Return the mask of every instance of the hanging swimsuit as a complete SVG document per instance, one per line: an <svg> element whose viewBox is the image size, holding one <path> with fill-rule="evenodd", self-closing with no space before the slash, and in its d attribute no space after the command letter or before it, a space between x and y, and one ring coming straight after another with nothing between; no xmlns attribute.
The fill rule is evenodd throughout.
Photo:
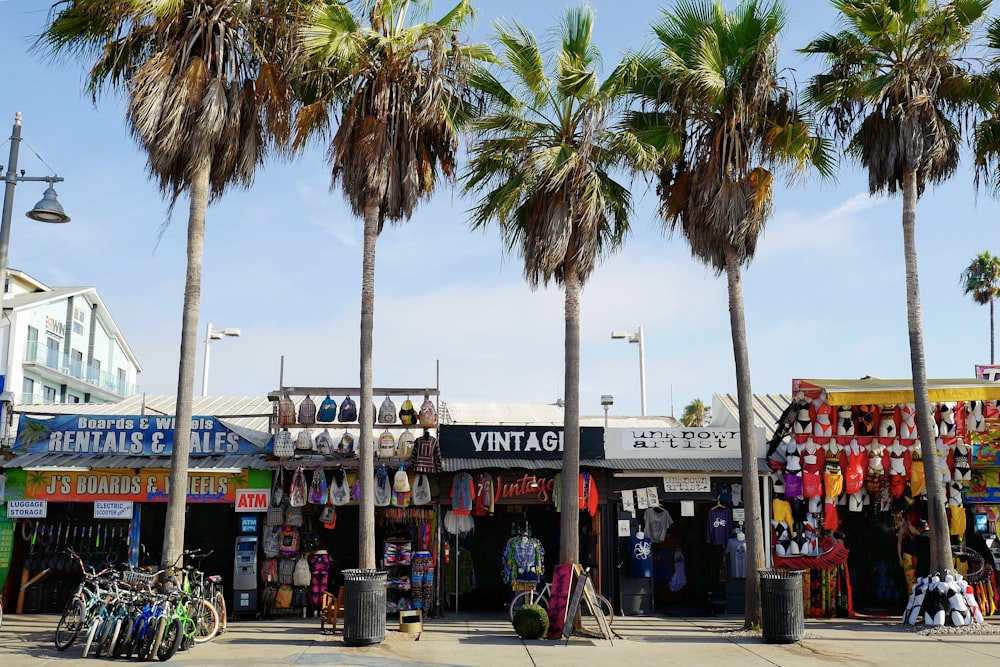
<svg viewBox="0 0 1000 667"><path fill-rule="evenodd" d="M954 451L954 460L953 464L954 470L953 479L956 481L967 481L971 479L970 461L968 447L961 441L956 444Z"/></svg>
<svg viewBox="0 0 1000 667"><path fill-rule="evenodd" d="M819 405L816 409L816 418L813 424L813 430L815 436L822 437L829 437L833 435L831 419L833 409L829 404L824 402Z"/></svg>
<svg viewBox="0 0 1000 667"><path fill-rule="evenodd" d="M904 404L900 406L901 421L900 426L900 438L905 439L916 439L918 431L915 421L915 407L911 404Z"/></svg>
<svg viewBox="0 0 1000 667"><path fill-rule="evenodd" d="M936 444L936 451L938 458L939 471L944 482L947 483L952 480L951 468L948 463L949 456L951 452L951 446L945 443L943 439L938 438Z"/></svg>
<svg viewBox="0 0 1000 667"><path fill-rule="evenodd" d="M969 431L976 432L984 430L983 409L983 401L969 401L966 410L967 410L966 425Z"/></svg>
<svg viewBox="0 0 1000 667"><path fill-rule="evenodd" d="M855 433L855 427L852 415L852 410L851 406L841 406L838 411L838 425L837 434L844 436L853 436Z"/></svg>
<svg viewBox="0 0 1000 667"><path fill-rule="evenodd" d="M856 429L857 435L866 437L875 435L875 421L877 410L877 406L873 405L858 405L856 408L857 415L856 420Z"/></svg>
<svg viewBox="0 0 1000 667"><path fill-rule="evenodd" d="M919 446L913 446L911 450L910 479L910 487L912 497L916 497L924 493L926 489L926 482L924 464L921 457Z"/></svg>
<svg viewBox="0 0 1000 667"><path fill-rule="evenodd" d="M885 447L878 443L873 443L869 448L868 462L869 460L866 482L866 488L872 497L877 497L885 487L885 479L883 458L885 451Z"/></svg>
<svg viewBox="0 0 1000 667"><path fill-rule="evenodd" d="M844 470L845 493L849 495L855 494L863 489L865 480L865 470L867 466L867 452L856 443L853 443L845 448L846 466Z"/></svg>
<svg viewBox="0 0 1000 667"><path fill-rule="evenodd" d="M811 421L808 406L799 408L793 427L793 432L796 434L806 434L811 432Z"/></svg>
<svg viewBox="0 0 1000 667"><path fill-rule="evenodd" d="M897 437L897 427L895 421L895 413L894 406L886 405L879 410L880 418L878 432L879 437Z"/></svg>
<svg viewBox="0 0 1000 667"><path fill-rule="evenodd" d="M939 430L939 434L943 437L953 436L956 432L955 413L955 408L954 404L949 404L943 403L939 405L939 420L938 424Z"/></svg>
<svg viewBox="0 0 1000 667"><path fill-rule="evenodd" d="M805 453L802 457L803 462L802 485L802 494L804 498L814 498L822 495L822 482L821 477L823 468L822 455L822 450L814 445L812 447L812 453L808 444L805 449Z"/></svg>
<svg viewBox="0 0 1000 667"><path fill-rule="evenodd" d="M905 460L906 449L897 443L887 448L890 457L889 482L890 494L892 498L901 498L905 490L907 474Z"/></svg>

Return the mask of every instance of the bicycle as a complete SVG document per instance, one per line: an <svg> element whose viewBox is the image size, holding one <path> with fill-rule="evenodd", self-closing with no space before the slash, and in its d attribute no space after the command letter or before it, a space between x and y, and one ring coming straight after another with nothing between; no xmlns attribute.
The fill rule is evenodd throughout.
<svg viewBox="0 0 1000 667"><path fill-rule="evenodd" d="M69 556L79 564L83 577L77 589L70 598L65 609L58 622L55 632L54 641L56 648L60 651L65 651L73 644L84 627L89 629L99 606L107 592L101 586L109 581L105 576L110 571L106 569L99 572L87 571L79 555L73 549L66 549Z"/></svg>
<svg viewBox="0 0 1000 667"><path fill-rule="evenodd" d="M227 612L224 595L221 586L221 575L207 575L193 565L185 565L182 589L194 599L187 603L195 607L189 607L188 612L198 625L198 631L195 638L196 643L207 642L217 635L225 632L227 624ZM199 550L193 550L184 553L199 562L212 554L214 550L203 552ZM209 610L199 608L205 603L214 609Z"/></svg>
<svg viewBox="0 0 1000 667"><path fill-rule="evenodd" d="M552 592L552 583L546 583L541 590L533 589L523 591L514 596L509 605L509 618L512 623L515 613L526 604L536 604L547 610ZM598 593L595 598L607 620L608 627L612 625L614 615L613 608L609 600ZM582 614L589 615L589 609L587 605L581 605L580 610Z"/></svg>

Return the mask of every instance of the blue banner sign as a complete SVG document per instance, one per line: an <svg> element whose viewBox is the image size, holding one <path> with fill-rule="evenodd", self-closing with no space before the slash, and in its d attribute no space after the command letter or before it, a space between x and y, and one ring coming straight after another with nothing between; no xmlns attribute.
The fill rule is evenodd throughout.
<svg viewBox="0 0 1000 667"><path fill-rule="evenodd" d="M63 415L50 418L37 418L21 416L14 450L35 453L52 453L121 456L170 456L172 449L175 418L170 416ZM260 454L271 448L251 441L225 426L215 417L196 416L192 418L190 449L191 456L200 456L246 454ZM261 442L266 444L270 437L263 432Z"/></svg>

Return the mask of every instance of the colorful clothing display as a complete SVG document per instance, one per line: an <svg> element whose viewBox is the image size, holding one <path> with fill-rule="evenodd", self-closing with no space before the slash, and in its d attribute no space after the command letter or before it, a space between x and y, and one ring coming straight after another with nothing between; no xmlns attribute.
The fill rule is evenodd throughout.
<svg viewBox="0 0 1000 667"><path fill-rule="evenodd" d="M413 448L411 453L410 470L417 473L437 473L441 471L442 467L442 459L438 440L428 432L426 430L423 435L416 439L413 444Z"/></svg>
<svg viewBox="0 0 1000 667"><path fill-rule="evenodd" d="M503 581L511 586L512 590L533 590L544 576L545 568L544 562L545 552L543 545L539 540L526 535L520 535L509 539L504 549L503 556Z"/></svg>
<svg viewBox="0 0 1000 667"><path fill-rule="evenodd" d="M473 478L470 473L457 473L453 479L451 492L452 510L455 514L462 515L468 515L472 513L475 495L475 487Z"/></svg>
<svg viewBox="0 0 1000 667"><path fill-rule="evenodd" d="M474 494L475 494L472 514L476 516L481 516L492 515L494 512L494 485L491 475L487 473L481 473L476 476L474 486Z"/></svg>
<svg viewBox="0 0 1000 667"><path fill-rule="evenodd" d="M579 474L578 488L579 506L579 510L586 510L593 517L596 513L599 501L597 486L593 477L588 473L584 472ZM557 473L554 478L552 497L557 511L561 511L562 473Z"/></svg>

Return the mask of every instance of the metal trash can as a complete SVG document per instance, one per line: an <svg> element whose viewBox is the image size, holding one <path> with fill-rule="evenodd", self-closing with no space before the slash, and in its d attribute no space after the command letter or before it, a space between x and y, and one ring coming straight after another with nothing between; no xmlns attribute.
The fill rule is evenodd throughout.
<svg viewBox="0 0 1000 667"><path fill-rule="evenodd" d="M345 645L355 647L381 644L386 638L386 616L387 612L386 579L387 571L373 570L350 569L343 570L345 591L343 636Z"/></svg>
<svg viewBox="0 0 1000 667"><path fill-rule="evenodd" d="M802 570L791 570L779 568L759 570L762 612L762 638L769 643L795 643L804 639L804 614Z"/></svg>

